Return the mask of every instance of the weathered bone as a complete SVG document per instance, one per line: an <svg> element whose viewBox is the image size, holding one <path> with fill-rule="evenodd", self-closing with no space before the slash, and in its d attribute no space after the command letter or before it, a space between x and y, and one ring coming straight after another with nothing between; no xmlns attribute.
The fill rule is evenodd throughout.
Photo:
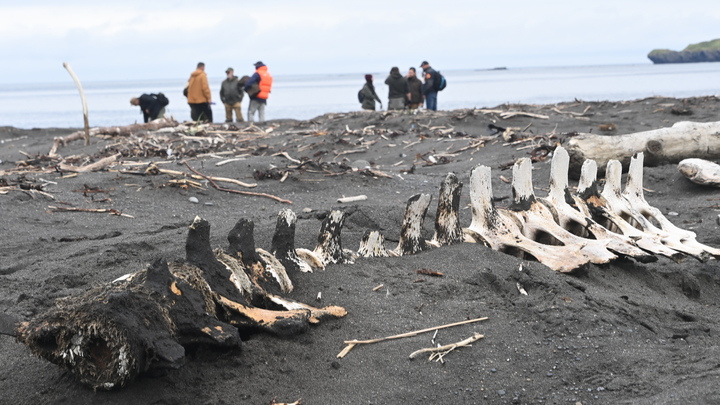
<svg viewBox="0 0 720 405"><path fill-rule="evenodd" d="M430 194L416 194L409 199L406 208L398 245L394 252L400 256L414 254L427 249L427 245L425 240L422 236L422 227L431 199Z"/></svg>
<svg viewBox="0 0 720 405"><path fill-rule="evenodd" d="M512 183L514 199L514 203L510 210L519 218L522 223L523 234L533 240L537 240L546 233L573 251L584 256L591 262L597 264L607 263L618 257L606 248L608 242L604 240L594 240L582 238L575 235L558 225L553 214L548 207L535 198L532 186L532 171L530 158L521 158L513 165L513 176Z"/></svg>
<svg viewBox="0 0 720 405"><path fill-rule="evenodd" d="M278 215L277 219L275 232L272 239L271 253L284 265L286 271L291 271L312 272L312 268L303 260L298 257L295 248L295 231L297 216L291 209L282 209Z"/></svg>
<svg viewBox="0 0 720 405"><path fill-rule="evenodd" d="M492 199L491 177L490 168L485 166L477 166L472 170L470 178L470 195L472 210L472 222L469 228L464 229L466 240L487 243L493 250L506 251L516 249L528 253L553 270L564 272L570 272L582 266L588 262L586 258L562 246L552 246L544 245L526 237L522 234L521 225L516 217L509 213L496 209Z"/></svg>
<svg viewBox="0 0 720 405"><path fill-rule="evenodd" d="M695 233L678 227L673 224L662 214L660 210L649 205L645 199L642 185L643 177L643 153L639 153L631 159L625 188L622 194L632 208L646 218L659 224L661 230L666 234L663 240L670 247L675 248L676 244L682 245L683 249L676 249L691 254L695 257L703 261L707 260L711 256L716 258L720 258L720 250L697 242Z"/></svg>
<svg viewBox="0 0 720 405"><path fill-rule="evenodd" d="M363 257L386 257L390 256L384 245L385 241L384 237L379 231L368 231L363 235L358 252L358 256Z"/></svg>
<svg viewBox="0 0 720 405"><path fill-rule="evenodd" d="M614 211L606 198L597 191L597 164L592 160L586 160L582 167L580 180L578 186L578 192L579 198L575 199L577 207L587 216L598 222L607 229L614 232L616 231L632 239L642 249L655 254L659 254L678 262L684 259L683 254L667 247L654 235L646 233L635 227Z"/></svg>
<svg viewBox="0 0 720 405"><path fill-rule="evenodd" d="M352 255L342 248L341 240L340 236L342 227L345 219L345 213L334 209L323 221L318 238L318 243L313 252L322 260L323 265L331 263L340 264L344 263L351 264L354 262Z"/></svg>
<svg viewBox="0 0 720 405"><path fill-rule="evenodd" d="M462 184L454 173L449 173L442 182L438 202L435 225L435 233L432 241L441 246L458 243L463 241L463 233L460 225L459 214L460 197L462 190Z"/></svg>
<svg viewBox="0 0 720 405"><path fill-rule="evenodd" d="M720 165L703 159L694 158L690 158L679 161L678 168L680 173L694 183L702 185L715 186L720 186Z"/></svg>
<svg viewBox="0 0 720 405"><path fill-rule="evenodd" d="M616 253L632 257L641 262L646 263L656 261L658 258L637 247L633 240L626 236L609 231L574 207L578 205L568 188L568 178L569 156L566 150L559 145L554 152L551 165L550 190L546 199L539 199L546 204L552 207L557 216L557 224L581 237L592 235L595 239L607 241L607 249Z"/></svg>
<svg viewBox="0 0 720 405"><path fill-rule="evenodd" d="M32 321L18 326L17 335L34 353L66 368L82 382L96 389L110 389L124 386L138 374L154 369L181 367L184 360L184 346L201 344L232 348L240 344L239 333L235 326L251 330L261 330L279 334L297 333L306 330L309 323L317 323L322 317L342 317L347 313L343 308L332 306L316 308L265 292L247 273L242 256L253 266L263 261L251 255L253 243L243 244L236 239L244 232L252 231L252 223L240 221L229 237L234 255L213 253L209 243L209 223L196 217L189 229L186 245L186 263L169 263L161 259L146 269L120 278L107 285L96 287L83 294L58 301L56 306ZM263 298L267 308L253 307L257 297ZM273 310L282 307L287 310Z"/></svg>

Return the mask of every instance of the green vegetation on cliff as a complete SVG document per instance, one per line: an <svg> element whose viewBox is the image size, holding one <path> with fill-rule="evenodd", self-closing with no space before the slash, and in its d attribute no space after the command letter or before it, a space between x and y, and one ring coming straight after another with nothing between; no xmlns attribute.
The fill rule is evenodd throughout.
<svg viewBox="0 0 720 405"><path fill-rule="evenodd" d="M716 50L720 49L720 39L714 39L714 40L702 42L695 44L691 44L686 47L683 51L697 51Z"/></svg>

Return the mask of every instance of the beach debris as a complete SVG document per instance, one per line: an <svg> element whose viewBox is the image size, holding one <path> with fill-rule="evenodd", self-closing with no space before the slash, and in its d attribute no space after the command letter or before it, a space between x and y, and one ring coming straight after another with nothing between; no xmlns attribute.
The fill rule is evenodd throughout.
<svg viewBox="0 0 720 405"><path fill-rule="evenodd" d="M334 210L323 220L317 244L313 252L324 265L331 264L352 264L355 256L353 252L342 248L341 237L341 231L346 215L343 211Z"/></svg>
<svg viewBox="0 0 720 405"><path fill-rule="evenodd" d="M270 293L259 284L257 271L266 264L255 255L240 255L254 249L254 242L247 234L253 227L242 219L228 237L230 248L227 252L220 250L213 251L210 245L210 224L197 216L189 228L186 244L186 260L182 262L169 262L161 258L145 269L117 279L111 283L95 287L77 296L63 298L52 308L29 322L19 323L5 316L0 318L0 326L4 334L17 335L17 339L29 347L33 353L65 368L81 382L95 389L107 390L124 387L139 374L155 370L181 367L184 362L186 346L206 345L227 348L237 347L241 343L240 332L262 331L282 335L292 335L306 331L309 325L325 318L338 318L346 315L344 308L333 306L317 308Z"/></svg>
<svg viewBox="0 0 720 405"><path fill-rule="evenodd" d="M433 244L439 246L455 244L463 241L463 236L462 229L460 225L459 212L460 200L462 189L462 184L454 173L449 173L441 183L436 214L435 231L432 241Z"/></svg>
<svg viewBox="0 0 720 405"><path fill-rule="evenodd" d="M134 218L134 216L129 215L122 212L116 209L108 209L90 208L68 207L48 206L47 212L73 212L96 213L103 213L130 218Z"/></svg>
<svg viewBox="0 0 720 405"><path fill-rule="evenodd" d="M716 163L703 159L693 158L688 158L679 162L678 167L678 171L684 176L694 183L704 185L720 187L720 166Z"/></svg>
<svg viewBox="0 0 720 405"><path fill-rule="evenodd" d="M345 357L355 346L359 345L372 344L390 340L394 340L403 338L416 336L420 334L439 330L467 324L488 320L488 317L480 317L482 318L477 318L428 328L404 333L381 338L365 340L349 340L344 342L347 346L335 357L340 358Z"/></svg>
<svg viewBox="0 0 720 405"><path fill-rule="evenodd" d="M433 361L444 363L444 357L451 352L460 347L469 347L478 340L484 338L484 335L475 332L471 337L465 339L451 344L417 350L409 355L410 360L421 354L430 353L428 361Z"/></svg>
<svg viewBox="0 0 720 405"><path fill-rule="evenodd" d="M426 275L434 277L444 277L444 274L440 272L424 268L423 269L419 269L415 270L416 275L417 274Z"/></svg>
<svg viewBox="0 0 720 405"><path fill-rule="evenodd" d="M90 141L89 124L88 112L87 103L83 88L81 83L79 79L71 67L69 63L63 61L63 66L68 72L72 78L79 92L82 104L83 115L84 121L84 137L85 145L89 145Z"/></svg>
<svg viewBox="0 0 720 405"><path fill-rule="evenodd" d="M617 130L617 126L615 124L611 123L606 123L608 124L602 124L598 125L598 129L601 131L606 132L613 132Z"/></svg>
<svg viewBox="0 0 720 405"><path fill-rule="evenodd" d="M566 148L570 156L570 176L574 178L578 177L582 165L585 160L594 160L603 173L609 160L619 160L624 170L628 168L632 156L640 152L645 153L645 164L652 166L664 163L676 163L687 158L720 159L720 139L717 135L720 131L720 121L703 123L683 121L676 123L670 127L624 135L619 135L610 137L602 135L582 134L573 137L568 140Z"/></svg>
<svg viewBox="0 0 720 405"><path fill-rule="evenodd" d="M339 203L343 203L354 202L363 201L367 200L368 197L365 195L358 195L356 196L344 197L338 198L337 202Z"/></svg>
<svg viewBox="0 0 720 405"><path fill-rule="evenodd" d="M276 402L276 399L274 397L269 404L270 405L302 405L302 398L300 398L294 402L290 403L288 403Z"/></svg>

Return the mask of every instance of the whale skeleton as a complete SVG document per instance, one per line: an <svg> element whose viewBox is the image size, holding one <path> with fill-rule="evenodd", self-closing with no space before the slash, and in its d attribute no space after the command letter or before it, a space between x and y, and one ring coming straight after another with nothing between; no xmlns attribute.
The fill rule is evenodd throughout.
<svg viewBox="0 0 720 405"><path fill-rule="evenodd" d="M494 206L490 167L479 165L471 170L469 191L472 219L469 227L461 228L459 213L462 184L454 173L447 174L440 187L433 238L425 241L422 228L432 197L428 194L417 194L408 199L397 248L388 250L383 235L375 230L364 233L358 252L343 248L340 235L347 214L335 209L324 218L314 250L295 248L296 214L288 209L279 212L270 252L254 246L254 222L241 218L228 235L229 248L211 250L208 222L197 217L189 227L185 262L167 262L162 258L145 269L94 288L78 296L63 298L56 306L31 321L19 323L0 312L0 334L15 336L37 355L65 367L82 382L96 389L110 389L124 386L138 374L159 368L178 368L184 363L184 346L201 344L230 347L240 344L240 330L261 331L284 335L300 333L323 319L344 317L347 310L336 305L318 308L284 297L294 289L290 275L326 268L330 264L352 264L361 258L403 256L462 242L480 243L499 251L525 258L530 256L554 271L571 272L590 263L604 264L623 256L649 263L661 255L679 262L689 255L701 261L720 258L720 250L697 242L695 233L677 227L645 200L642 187L643 153L638 153L631 158L625 189L621 191L621 163L608 161L604 189L598 192L597 166L593 160L584 161L576 194L568 186L568 152L559 146L553 154L549 194L538 198L533 191L531 160L522 157L513 165L513 202L507 209Z"/></svg>

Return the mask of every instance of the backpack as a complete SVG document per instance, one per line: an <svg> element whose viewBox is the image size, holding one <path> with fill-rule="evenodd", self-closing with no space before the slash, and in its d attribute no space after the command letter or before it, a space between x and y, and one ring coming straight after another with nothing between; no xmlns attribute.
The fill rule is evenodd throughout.
<svg viewBox="0 0 720 405"><path fill-rule="evenodd" d="M162 93L157 93L155 96L161 107L162 108L168 105L169 103L169 101L167 97Z"/></svg>
<svg viewBox="0 0 720 405"><path fill-rule="evenodd" d="M438 71L436 74L435 80L433 82L433 89L437 91L441 91L445 89L447 85L447 82L444 76Z"/></svg>
<svg viewBox="0 0 720 405"><path fill-rule="evenodd" d="M358 99L359 103L363 103L364 100L363 89L362 89L358 91Z"/></svg>

